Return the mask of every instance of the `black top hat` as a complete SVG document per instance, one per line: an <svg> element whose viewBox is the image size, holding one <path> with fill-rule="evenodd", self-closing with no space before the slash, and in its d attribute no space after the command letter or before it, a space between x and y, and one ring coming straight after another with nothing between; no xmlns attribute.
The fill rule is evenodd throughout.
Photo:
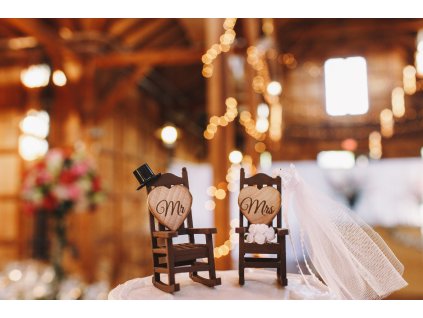
<svg viewBox="0 0 423 318"><path fill-rule="evenodd" d="M140 186L136 189L138 190L142 188L148 183L154 180L159 177L162 173L158 173L156 176L154 173L151 169L147 163L145 163L132 172L133 173L140 184Z"/></svg>

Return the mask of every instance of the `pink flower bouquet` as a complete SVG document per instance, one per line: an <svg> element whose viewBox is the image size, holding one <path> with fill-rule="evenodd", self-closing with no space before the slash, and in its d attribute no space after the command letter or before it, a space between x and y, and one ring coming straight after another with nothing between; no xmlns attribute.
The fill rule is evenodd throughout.
<svg viewBox="0 0 423 318"><path fill-rule="evenodd" d="M100 179L91 161L81 153L73 152L61 149L51 149L42 160L38 162L26 173L23 184L22 196L24 204L24 210L30 213L42 210L51 212L73 208L77 211L82 211L95 208L98 203L102 200L103 194Z"/></svg>

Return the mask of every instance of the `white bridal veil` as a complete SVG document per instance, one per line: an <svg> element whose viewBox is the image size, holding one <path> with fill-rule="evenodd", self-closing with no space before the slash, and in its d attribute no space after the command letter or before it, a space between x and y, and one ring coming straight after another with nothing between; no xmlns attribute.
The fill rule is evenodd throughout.
<svg viewBox="0 0 423 318"><path fill-rule="evenodd" d="M308 254L313 267L331 292L341 299L382 299L393 292L406 286L407 282L402 277L404 267L378 234L348 208L309 186L296 171L293 165L288 169L280 169L283 185L283 208L286 226L289 227L288 218L296 217L300 230L300 237L303 248L303 255ZM317 279L311 268L307 266L313 277Z"/></svg>

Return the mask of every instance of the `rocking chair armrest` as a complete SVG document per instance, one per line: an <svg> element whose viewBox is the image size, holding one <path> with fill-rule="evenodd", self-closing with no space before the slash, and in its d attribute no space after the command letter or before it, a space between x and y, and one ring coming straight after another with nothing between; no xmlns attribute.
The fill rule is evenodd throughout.
<svg viewBox="0 0 423 318"><path fill-rule="evenodd" d="M175 231L157 231L152 233L154 238L172 238L178 236L178 233Z"/></svg>
<svg viewBox="0 0 423 318"><path fill-rule="evenodd" d="M248 232L248 228L246 227L237 227L236 229L235 227L235 232L241 234L246 234L244 233Z"/></svg>
<svg viewBox="0 0 423 318"><path fill-rule="evenodd" d="M277 235L278 236L285 236L289 234L289 230L285 228L275 228Z"/></svg>
<svg viewBox="0 0 423 318"><path fill-rule="evenodd" d="M217 233L217 229L215 228L186 228L186 232L189 234L215 234Z"/></svg>

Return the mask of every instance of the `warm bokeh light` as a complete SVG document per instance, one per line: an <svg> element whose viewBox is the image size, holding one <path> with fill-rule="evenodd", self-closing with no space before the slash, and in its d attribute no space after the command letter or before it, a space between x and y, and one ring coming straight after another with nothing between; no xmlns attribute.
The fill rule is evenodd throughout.
<svg viewBox="0 0 423 318"><path fill-rule="evenodd" d="M266 90L269 95L276 96L280 95L282 91L282 86L279 82L275 81L271 81L267 86Z"/></svg>
<svg viewBox="0 0 423 318"><path fill-rule="evenodd" d="M172 145L176 142L178 135L177 129L173 126L170 125L163 127L161 131L161 138L164 144L165 143L167 145Z"/></svg>
<svg viewBox="0 0 423 318"><path fill-rule="evenodd" d="M226 194L225 190L221 189L217 189L219 190L216 190L215 195L216 199L221 200L225 199L226 195Z"/></svg>
<svg viewBox="0 0 423 318"><path fill-rule="evenodd" d="M259 117L257 120L255 127L258 132L261 133L265 133L269 128L269 121L265 118Z"/></svg>
<svg viewBox="0 0 423 318"><path fill-rule="evenodd" d="M67 81L67 78L65 74L62 70L55 70L53 73L52 77L53 83L57 86L61 86L59 87L66 85Z"/></svg>
<svg viewBox="0 0 423 318"><path fill-rule="evenodd" d="M20 123L20 128L23 133L29 135L37 137L42 139L47 137L49 131L50 119L48 113L44 111L40 111L30 110L25 117Z"/></svg>
<svg viewBox="0 0 423 318"><path fill-rule="evenodd" d="M259 117L268 118L270 113L269 106L265 103L260 103L257 107L257 116Z"/></svg>
<svg viewBox="0 0 423 318"><path fill-rule="evenodd" d="M410 65L407 66L403 68L403 82L404 92L409 95L415 94L416 90L416 70L414 66Z"/></svg>
<svg viewBox="0 0 423 318"><path fill-rule="evenodd" d="M357 148L358 144L356 140L352 138L348 138L344 140L343 140L341 144L342 149L344 150L351 151L355 151Z"/></svg>
<svg viewBox="0 0 423 318"><path fill-rule="evenodd" d="M382 156L382 138L381 134L377 131L373 131L369 136L369 157L377 160L381 158Z"/></svg>
<svg viewBox="0 0 423 318"><path fill-rule="evenodd" d="M266 146L265 143L261 142L257 142L254 147L255 151L259 153L261 153L265 151L266 150Z"/></svg>
<svg viewBox="0 0 423 318"><path fill-rule="evenodd" d="M404 91L402 87L397 87L392 90L392 111L394 116L398 118L402 117L405 113L405 106Z"/></svg>
<svg viewBox="0 0 423 318"><path fill-rule="evenodd" d="M243 156L241 152L237 150L234 150L230 152L229 157L229 161L234 164L239 164L242 160Z"/></svg>
<svg viewBox="0 0 423 318"><path fill-rule="evenodd" d="M45 139L41 139L33 136L27 135L23 135L19 137L19 153L21 157L25 160L30 161L38 159L42 157L47 153L48 149L48 143Z"/></svg>
<svg viewBox="0 0 423 318"><path fill-rule="evenodd" d="M37 65L33 65L22 71L20 77L23 85L29 88L33 88L44 87L48 85L51 72L50 67L46 64L41 64Z"/></svg>
<svg viewBox="0 0 423 318"><path fill-rule="evenodd" d="M381 111L380 115L381 133L383 137L387 137L388 138L393 136L394 130L394 121L393 112L389 109L385 109Z"/></svg>

